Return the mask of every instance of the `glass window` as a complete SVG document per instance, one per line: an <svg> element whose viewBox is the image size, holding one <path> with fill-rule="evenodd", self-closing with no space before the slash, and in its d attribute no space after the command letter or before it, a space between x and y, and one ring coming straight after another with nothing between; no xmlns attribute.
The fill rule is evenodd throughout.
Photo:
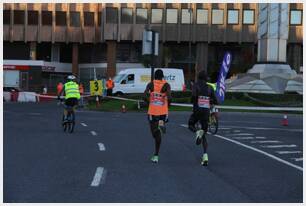
<svg viewBox="0 0 306 206"><path fill-rule="evenodd" d="M166 18L166 23L170 23L177 24L178 21L177 20L178 14L177 9L167 9Z"/></svg>
<svg viewBox="0 0 306 206"><path fill-rule="evenodd" d="M293 25L301 25L302 23L302 10L291 10L290 13L290 24Z"/></svg>
<svg viewBox="0 0 306 206"><path fill-rule="evenodd" d="M42 25L52 25L52 12L50 11L42 11Z"/></svg>
<svg viewBox="0 0 306 206"><path fill-rule="evenodd" d="M79 27L80 25L80 12L70 12L70 26L75 27Z"/></svg>
<svg viewBox="0 0 306 206"><path fill-rule="evenodd" d="M133 84L134 82L134 74L129 74L127 77L127 84Z"/></svg>
<svg viewBox="0 0 306 206"><path fill-rule="evenodd" d="M84 12L84 26L94 26L94 12Z"/></svg>
<svg viewBox="0 0 306 206"><path fill-rule="evenodd" d="M101 20L102 16L101 12L98 12L98 25L101 26L102 24L102 18Z"/></svg>
<svg viewBox="0 0 306 206"><path fill-rule="evenodd" d="M244 10L243 13L243 24L254 24L254 10Z"/></svg>
<svg viewBox="0 0 306 206"><path fill-rule="evenodd" d="M197 9L197 24L208 24L208 10L204 9Z"/></svg>
<svg viewBox="0 0 306 206"><path fill-rule="evenodd" d="M3 13L3 24L10 24L10 10L4 10Z"/></svg>
<svg viewBox="0 0 306 206"><path fill-rule="evenodd" d="M227 23L230 24L239 24L239 10L228 10Z"/></svg>
<svg viewBox="0 0 306 206"><path fill-rule="evenodd" d="M106 10L106 23L110 23L117 24L118 20L118 10L117 8L107 7Z"/></svg>
<svg viewBox="0 0 306 206"><path fill-rule="evenodd" d="M59 26L66 26L66 12L60 11L56 11L56 25Z"/></svg>
<svg viewBox="0 0 306 206"><path fill-rule="evenodd" d="M147 9L138 8L140 9L136 9L136 23L139 24L147 24Z"/></svg>
<svg viewBox="0 0 306 206"><path fill-rule="evenodd" d="M24 11L18 10L14 10L14 24L24 24L24 18L25 20Z"/></svg>
<svg viewBox="0 0 306 206"><path fill-rule="evenodd" d="M190 9L182 9L181 12L182 16L181 17L181 23L184 24L191 24L189 23L193 20L191 20L191 16L192 10Z"/></svg>
<svg viewBox="0 0 306 206"><path fill-rule="evenodd" d="M222 9L213 9L212 12L212 24L218 24L222 25L223 23L224 14Z"/></svg>
<svg viewBox="0 0 306 206"><path fill-rule="evenodd" d="M130 8L122 8L121 11L121 23L126 24L133 24L133 10Z"/></svg>
<svg viewBox="0 0 306 206"><path fill-rule="evenodd" d="M28 11L28 25L38 25L38 11Z"/></svg>
<svg viewBox="0 0 306 206"><path fill-rule="evenodd" d="M161 9L152 9L152 13L151 22L153 24L160 24L162 23L163 13L162 14L163 10Z"/></svg>

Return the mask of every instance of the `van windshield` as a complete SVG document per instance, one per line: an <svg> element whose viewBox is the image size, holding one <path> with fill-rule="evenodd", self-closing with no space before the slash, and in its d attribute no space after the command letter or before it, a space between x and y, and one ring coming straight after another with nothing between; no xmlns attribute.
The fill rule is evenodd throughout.
<svg viewBox="0 0 306 206"><path fill-rule="evenodd" d="M116 83L120 83L120 82L125 75L126 74L118 74L120 75L116 75L114 78L114 82Z"/></svg>

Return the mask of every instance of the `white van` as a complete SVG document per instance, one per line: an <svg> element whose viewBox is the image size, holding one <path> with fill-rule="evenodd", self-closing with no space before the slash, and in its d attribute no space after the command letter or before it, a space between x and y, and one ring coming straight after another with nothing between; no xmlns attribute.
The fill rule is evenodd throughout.
<svg viewBox="0 0 306 206"><path fill-rule="evenodd" d="M133 93L143 93L145 89L147 84L150 82L151 78L151 68L130 68L119 72L115 77L114 80L115 86L113 89L113 94L118 95ZM169 68L155 68L154 71L158 69L162 70L164 74L164 79L169 83L171 87L171 91L183 91L185 90L185 86L183 70L181 69Z"/></svg>

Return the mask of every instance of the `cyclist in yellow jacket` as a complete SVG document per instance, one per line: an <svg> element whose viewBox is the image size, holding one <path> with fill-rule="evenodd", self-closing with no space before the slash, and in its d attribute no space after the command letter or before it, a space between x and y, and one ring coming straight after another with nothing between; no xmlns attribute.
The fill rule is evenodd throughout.
<svg viewBox="0 0 306 206"><path fill-rule="evenodd" d="M61 92L59 93L58 98L59 99L62 94L65 94L65 104L64 113L65 119L64 117L64 122L67 121L67 113L66 107L72 107L74 111L75 109L75 108L78 104L78 100L80 99L80 95L79 86L76 82L76 77L73 75L69 75L67 78L67 82L65 83Z"/></svg>

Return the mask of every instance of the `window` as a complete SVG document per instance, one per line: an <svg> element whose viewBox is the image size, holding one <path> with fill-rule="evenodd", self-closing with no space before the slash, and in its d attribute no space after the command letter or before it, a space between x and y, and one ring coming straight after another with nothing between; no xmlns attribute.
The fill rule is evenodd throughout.
<svg viewBox="0 0 306 206"><path fill-rule="evenodd" d="M59 26L66 26L66 12L60 11L56 11L56 25Z"/></svg>
<svg viewBox="0 0 306 206"><path fill-rule="evenodd" d="M213 9L212 12L212 24L221 25L223 24L223 18L224 14L222 9Z"/></svg>
<svg viewBox="0 0 306 206"><path fill-rule="evenodd" d="M98 25L101 26L102 24L102 18L101 20L102 16L101 12L99 12L98 15Z"/></svg>
<svg viewBox="0 0 306 206"><path fill-rule="evenodd" d="M14 10L14 24L24 24L25 14L24 16L24 11L18 10Z"/></svg>
<svg viewBox="0 0 306 206"><path fill-rule="evenodd" d="M127 77L127 84L133 84L134 82L134 74L129 74Z"/></svg>
<svg viewBox="0 0 306 206"><path fill-rule="evenodd" d="M151 23L154 24L160 24L162 23L163 15L162 16L163 12L162 14L163 10L161 9L152 9Z"/></svg>
<svg viewBox="0 0 306 206"><path fill-rule="evenodd" d="M110 23L117 24L118 20L118 9L116 8L107 7L106 10L106 23Z"/></svg>
<svg viewBox="0 0 306 206"><path fill-rule="evenodd" d="M228 10L227 23L230 24L239 24L239 10Z"/></svg>
<svg viewBox="0 0 306 206"><path fill-rule="evenodd" d="M79 27L80 25L80 12L70 12L70 26L75 27Z"/></svg>
<svg viewBox="0 0 306 206"><path fill-rule="evenodd" d="M3 13L3 24L6 25L6 24L10 24L11 20L10 22L10 10L4 10Z"/></svg>
<svg viewBox="0 0 306 206"><path fill-rule="evenodd" d="M243 13L243 24L254 24L254 10L244 10Z"/></svg>
<svg viewBox="0 0 306 206"><path fill-rule="evenodd" d="M94 26L94 12L84 12L84 26Z"/></svg>
<svg viewBox="0 0 306 206"><path fill-rule="evenodd" d="M167 9L166 18L166 23L178 24L176 23L178 22L177 19L178 14L177 9Z"/></svg>
<svg viewBox="0 0 306 206"><path fill-rule="evenodd" d="M147 9L142 9L140 8L136 10L136 23L139 24L147 24Z"/></svg>
<svg viewBox="0 0 306 206"><path fill-rule="evenodd" d="M208 24L208 10L204 9L197 9L197 24Z"/></svg>
<svg viewBox="0 0 306 206"><path fill-rule="evenodd" d="M302 25L302 10L291 10L290 13L290 25Z"/></svg>
<svg viewBox="0 0 306 206"><path fill-rule="evenodd" d="M192 20L191 21L191 16L192 10L190 9L182 9L181 12L182 15L181 19L181 23L184 24L190 24Z"/></svg>
<svg viewBox="0 0 306 206"><path fill-rule="evenodd" d="M38 11L28 11L28 25L38 25Z"/></svg>
<svg viewBox="0 0 306 206"><path fill-rule="evenodd" d="M52 12L50 11L42 11L42 25L52 25Z"/></svg>
<svg viewBox="0 0 306 206"><path fill-rule="evenodd" d="M122 8L121 11L121 23L126 24L133 24L133 10L130 8Z"/></svg>

